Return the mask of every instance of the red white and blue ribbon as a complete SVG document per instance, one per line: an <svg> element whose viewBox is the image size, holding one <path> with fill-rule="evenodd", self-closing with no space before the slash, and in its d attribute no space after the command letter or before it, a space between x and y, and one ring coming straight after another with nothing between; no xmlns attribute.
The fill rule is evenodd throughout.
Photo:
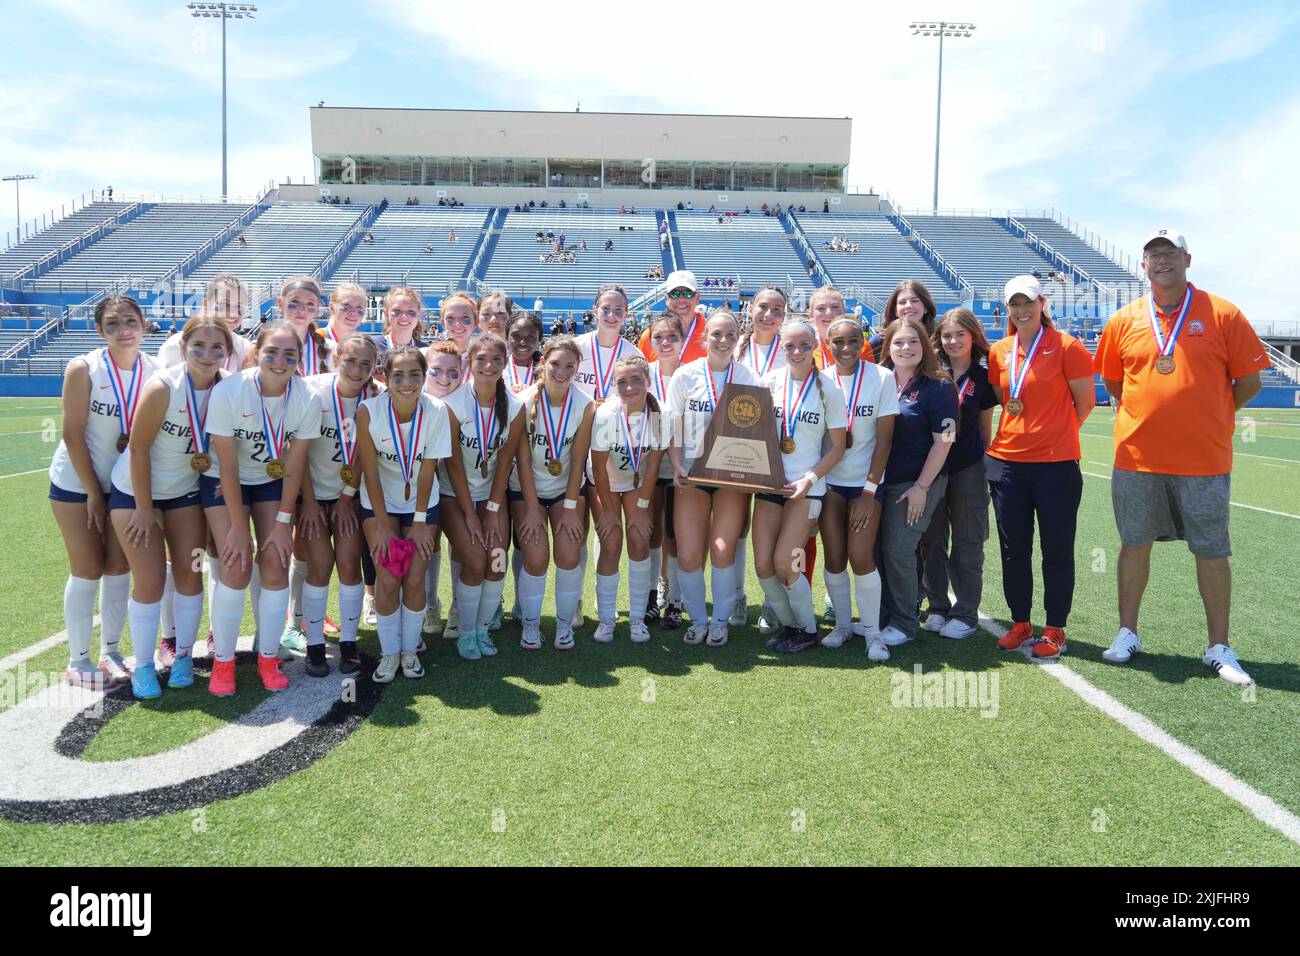
<svg viewBox="0 0 1300 956"><path fill-rule="evenodd" d="M639 436L637 441L633 443L630 422L630 416L626 406L622 410L621 420L627 443L629 457L634 475L640 476L640 464L645 447L645 438L648 428L650 417L650 412L648 406L643 410Z"/></svg>
<svg viewBox="0 0 1300 956"><path fill-rule="evenodd" d="M718 405L718 399L721 392L714 387L714 371L707 365L707 360L703 360L706 374L706 380L709 390L711 402L711 410L716 410ZM732 380L734 368L734 362L729 362L726 369L723 384L723 391Z"/></svg>
<svg viewBox="0 0 1300 956"><path fill-rule="evenodd" d="M259 398L265 439L270 460L280 460L285 438L285 419L290 402L293 384L292 378L288 383L284 394L278 429L272 427L262 391L259 375L256 381Z"/></svg>
<svg viewBox="0 0 1300 956"><path fill-rule="evenodd" d="M1032 360L1043 337L1045 326L1040 326L1026 353L1023 365L1017 376L1019 344L1018 337L1014 339L1011 344L1009 360L1009 376L1010 398L1018 399L1023 389Z"/></svg>
<svg viewBox="0 0 1300 956"><path fill-rule="evenodd" d="M490 456L496 426L495 403L487 407L485 416L483 408L476 403L476 411L475 422L479 445L481 463L486 466Z"/></svg>
<svg viewBox="0 0 1300 956"><path fill-rule="evenodd" d="M318 374L320 370L319 366L320 362L319 351L314 334L314 324L308 326L305 335L303 347L303 362L300 368L301 375L306 376Z"/></svg>
<svg viewBox="0 0 1300 956"><path fill-rule="evenodd" d="M847 428L852 429L857 407L857 403L865 376L865 363L858 361L850 383L849 391L844 393L847 403L846 418ZM842 392L844 389L844 383L837 370L836 375L837 380Z"/></svg>
<svg viewBox="0 0 1300 956"><path fill-rule="evenodd" d="M533 365L518 366L512 359L507 362L507 379L512 391L532 385L534 380L535 372Z"/></svg>
<svg viewBox="0 0 1300 956"><path fill-rule="evenodd" d="M415 474L415 464L424 417L424 401L421 395L411 421L410 442L405 441L391 399L388 403L388 421L403 480L408 485Z"/></svg>
<svg viewBox="0 0 1300 956"><path fill-rule="evenodd" d="M667 384L659 363L657 361L653 366L655 373L654 380L652 384L657 399L662 403L667 400L666 394Z"/></svg>
<svg viewBox="0 0 1300 956"><path fill-rule="evenodd" d="M783 437L793 440L800 412L812 387L814 378L818 372L813 367L806 376L800 388L798 395L794 396L794 380L792 372L787 371L783 409L782 431Z"/></svg>
<svg viewBox="0 0 1300 956"><path fill-rule="evenodd" d="M142 356L138 354L132 370L129 386L123 386L121 374L109 350L104 348L102 358L103 364L107 367L109 374L109 383L118 402L118 415L122 437L129 437L143 385L143 365Z"/></svg>
<svg viewBox="0 0 1300 956"><path fill-rule="evenodd" d="M1194 289L1189 282L1182 302L1176 307L1177 317L1167 340L1164 334L1157 310L1154 293L1149 296L1149 315L1152 332L1156 342L1159 356L1163 357L1172 355L1176 341L1182 330L1193 297Z"/></svg>
<svg viewBox="0 0 1300 956"><path fill-rule="evenodd" d="M603 399L608 393L619 348L618 342L611 348L611 354L608 367L603 366L601 360L601 348L597 339L597 333L592 332L590 339L593 363L596 373L596 383L597 399Z"/></svg>
<svg viewBox="0 0 1300 956"><path fill-rule="evenodd" d="M766 356L760 365L756 343L752 337L749 344L751 364L756 375L760 379L772 370L775 360L780 340L779 336L774 335L773 339L768 348Z"/></svg>
<svg viewBox="0 0 1300 956"><path fill-rule="evenodd" d="M568 389L566 395L557 426L552 415L552 407L548 397L543 393L542 400L543 423L551 459L560 462L560 454L567 431L568 424L573 404L572 390Z"/></svg>
<svg viewBox="0 0 1300 956"><path fill-rule="evenodd" d="M343 412L342 398L336 376L331 395L332 399L332 408L336 424L337 442L345 464L350 466L354 461L356 450L355 421ZM353 433L349 439L349 432Z"/></svg>
<svg viewBox="0 0 1300 956"><path fill-rule="evenodd" d="M197 396L192 377L186 371L187 409L195 454L206 454L208 449L209 441L205 428L207 404L200 410ZM207 398L210 398L210 390Z"/></svg>

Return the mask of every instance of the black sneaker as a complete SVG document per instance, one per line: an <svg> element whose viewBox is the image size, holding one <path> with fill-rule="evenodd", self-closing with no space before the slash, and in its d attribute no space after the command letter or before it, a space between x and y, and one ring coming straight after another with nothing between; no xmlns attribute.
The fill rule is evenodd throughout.
<svg viewBox="0 0 1300 956"><path fill-rule="evenodd" d="M356 641L339 641L340 657L339 673L344 674L354 674L362 670Z"/></svg>
<svg viewBox="0 0 1300 956"><path fill-rule="evenodd" d="M815 631L810 633L796 629L796 636L791 638L786 649L788 653L798 653L819 645L820 638L819 633Z"/></svg>
<svg viewBox="0 0 1300 956"><path fill-rule="evenodd" d="M782 631L768 642L768 646L779 653L789 653L792 643L804 640L804 632L795 626L784 626Z"/></svg>
<svg viewBox="0 0 1300 956"><path fill-rule="evenodd" d="M660 626L664 629L676 629L682 627L682 607L680 602L670 602L663 610Z"/></svg>
<svg viewBox="0 0 1300 956"><path fill-rule="evenodd" d="M646 626L660 626L661 620L661 614L657 602L657 595L651 594L648 599L647 605L643 619Z"/></svg>
<svg viewBox="0 0 1300 956"><path fill-rule="evenodd" d="M330 672L326 657L326 649L324 644L308 645L307 650L307 660L305 670L308 676L315 677L327 677Z"/></svg>

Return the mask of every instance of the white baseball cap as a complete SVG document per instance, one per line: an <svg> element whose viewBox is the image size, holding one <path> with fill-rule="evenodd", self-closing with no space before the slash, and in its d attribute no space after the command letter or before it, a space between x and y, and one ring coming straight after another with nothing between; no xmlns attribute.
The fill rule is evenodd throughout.
<svg viewBox="0 0 1300 956"><path fill-rule="evenodd" d="M1153 242L1160 239L1167 241L1186 252L1190 252L1186 238L1177 229L1170 227L1157 229L1147 236L1142 245L1143 252Z"/></svg>
<svg viewBox="0 0 1300 956"><path fill-rule="evenodd" d="M1022 294L1030 299L1035 300L1042 297L1042 288L1038 279L1032 275L1025 274L1015 277L1006 283L1004 294L1004 303L1009 304L1014 295Z"/></svg>
<svg viewBox="0 0 1300 956"><path fill-rule="evenodd" d="M678 270L669 274L665 282L665 291L671 291L678 288L687 288L694 292L698 291L698 287L696 277L692 271L686 270Z"/></svg>

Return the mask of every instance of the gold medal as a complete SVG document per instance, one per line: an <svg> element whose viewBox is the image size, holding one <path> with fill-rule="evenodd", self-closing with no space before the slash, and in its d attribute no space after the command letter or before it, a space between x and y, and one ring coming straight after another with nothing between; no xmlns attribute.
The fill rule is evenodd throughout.
<svg viewBox="0 0 1300 956"><path fill-rule="evenodd" d="M793 453L796 447L796 444L793 438L789 437L781 438L780 445L780 449L782 453L787 454Z"/></svg>
<svg viewBox="0 0 1300 956"><path fill-rule="evenodd" d="M480 472L482 477L487 478L489 474L489 468L485 460L480 466Z"/></svg>
<svg viewBox="0 0 1300 956"><path fill-rule="evenodd" d="M1170 374L1176 369L1176 361L1172 355L1161 355L1156 359L1155 367L1158 373L1163 374Z"/></svg>
<svg viewBox="0 0 1300 956"><path fill-rule="evenodd" d="M116 450L120 453L124 452L128 446L128 435L121 435L116 442Z"/></svg>
<svg viewBox="0 0 1300 956"><path fill-rule="evenodd" d="M845 445L846 449L852 447L854 440L851 431L846 430L846 440Z"/></svg>
<svg viewBox="0 0 1300 956"><path fill-rule="evenodd" d="M1012 398L1007 403L1005 407L1007 412L1012 415L1019 415L1023 413L1025 407L1023 400L1016 398Z"/></svg>
<svg viewBox="0 0 1300 956"><path fill-rule="evenodd" d="M554 477L557 477L561 475L563 470L563 466L561 462L553 459L547 462L546 467L549 474Z"/></svg>
<svg viewBox="0 0 1300 956"><path fill-rule="evenodd" d="M408 480L404 485L404 499L410 499L411 495L411 486Z"/></svg>
<svg viewBox="0 0 1300 956"><path fill-rule="evenodd" d="M348 485L354 485L356 477L354 467L349 464L344 464L340 469L340 477L343 482Z"/></svg>
<svg viewBox="0 0 1300 956"><path fill-rule="evenodd" d="M286 473L286 468L283 462L277 459L270 459L265 466L265 472L272 480L279 480L283 478Z"/></svg>
<svg viewBox="0 0 1300 956"><path fill-rule="evenodd" d="M200 453L192 456L190 464L191 469L195 472L200 473L204 472L211 467L211 457L205 453Z"/></svg>

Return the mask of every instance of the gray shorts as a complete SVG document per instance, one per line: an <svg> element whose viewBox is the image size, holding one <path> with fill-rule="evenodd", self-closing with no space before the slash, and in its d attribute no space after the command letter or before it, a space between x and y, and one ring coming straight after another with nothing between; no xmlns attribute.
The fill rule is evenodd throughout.
<svg viewBox="0 0 1300 956"><path fill-rule="evenodd" d="M1114 468L1112 475L1112 500L1117 526L1122 543L1129 546L1143 546L1156 541L1186 540L1190 551L1197 557L1206 558L1228 557L1231 553L1229 536L1230 474L1211 476L1183 476L1130 471Z"/></svg>

